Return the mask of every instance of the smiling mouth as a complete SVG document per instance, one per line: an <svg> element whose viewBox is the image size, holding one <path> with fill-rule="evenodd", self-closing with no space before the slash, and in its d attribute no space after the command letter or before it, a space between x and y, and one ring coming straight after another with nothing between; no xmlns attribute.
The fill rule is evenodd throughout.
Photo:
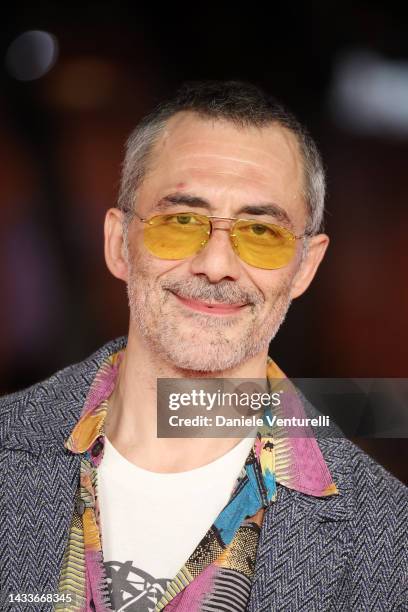
<svg viewBox="0 0 408 612"><path fill-rule="evenodd" d="M186 307L196 311L203 312L209 314L216 315L229 315L239 313L245 306L249 305L245 303L238 304L218 303L211 303L182 297L175 293L173 294L177 299L180 302Z"/></svg>

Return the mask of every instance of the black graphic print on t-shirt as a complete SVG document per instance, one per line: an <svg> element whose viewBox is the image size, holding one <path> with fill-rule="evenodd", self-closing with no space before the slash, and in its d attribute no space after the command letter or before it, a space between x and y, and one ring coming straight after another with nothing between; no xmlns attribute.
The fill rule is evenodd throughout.
<svg viewBox="0 0 408 612"><path fill-rule="evenodd" d="M104 562L109 587L112 606L115 612L153 612L156 605L161 598L166 589L170 579L166 578L156 578L141 569L134 566L132 561L121 562L117 561Z"/></svg>

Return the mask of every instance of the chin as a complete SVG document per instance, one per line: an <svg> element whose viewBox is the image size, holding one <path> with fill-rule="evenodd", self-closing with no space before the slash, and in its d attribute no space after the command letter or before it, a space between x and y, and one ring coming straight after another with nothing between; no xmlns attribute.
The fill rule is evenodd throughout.
<svg viewBox="0 0 408 612"><path fill-rule="evenodd" d="M254 350L248 350L248 346L244 351L241 343L241 350L238 349L239 343L234 342L226 344L222 343L206 342L197 337L194 342L175 344L172 351L167 346L164 352L166 359L176 367L189 373L194 372L198 373L219 372L227 371L239 365L244 362L256 352L255 347L250 347Z"/></svg>
<svg viewBox="0 0 408 612"><path fill-rule="evenodd" d="M208 361L207 359L203 360L197 359L177 359L172 361L174 366L179 370L185 371L186 377L198 377L203 374L221 372L225 372L238 365L240 365L233 360L225 360L218 362L216 360Z"/></svg>

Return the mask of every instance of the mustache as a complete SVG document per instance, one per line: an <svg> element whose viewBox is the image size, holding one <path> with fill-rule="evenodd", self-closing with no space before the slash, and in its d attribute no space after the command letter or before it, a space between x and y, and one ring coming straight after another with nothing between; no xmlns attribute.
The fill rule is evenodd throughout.
<svg viewBox="0 0 408 612"><path fill-rule="evenodd" d="M197 279L190 279L186 280L167 280L161 284L162 289L175 293L183 298L197 300L205 302L220 302L228 304L235 304L239 303L252 304L256 305L264 302L263 295L259 292L252 291L250 292L240 287L233 281L224 281L214 284Z"/></svg>

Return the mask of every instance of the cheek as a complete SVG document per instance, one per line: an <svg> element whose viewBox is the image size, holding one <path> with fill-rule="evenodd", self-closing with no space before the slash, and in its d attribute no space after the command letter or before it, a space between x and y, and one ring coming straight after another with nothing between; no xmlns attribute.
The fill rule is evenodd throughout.
<svg viewBox="0 0 408 612"><path fill-rule="evenodd" d="M158 282L161 277L166 276L168 273L181 266L185 263L184 261L166 260L158 258L150 254L143 246L138 244L136 248L134 244L133 247L129 252L129 263L132 274L136 276L140 275L149 280L153 283Z"/></svg>
<svg viewBox="0 0 408 612"><path fill-rule="evenodd" d="M278 296L283 294L289 290L296 272L296 267L291 265L284 268L275 270L265 270L252 268L247 270L249 278L258 291L262 293L266 303L273 302L276 298Z"/></svg>

